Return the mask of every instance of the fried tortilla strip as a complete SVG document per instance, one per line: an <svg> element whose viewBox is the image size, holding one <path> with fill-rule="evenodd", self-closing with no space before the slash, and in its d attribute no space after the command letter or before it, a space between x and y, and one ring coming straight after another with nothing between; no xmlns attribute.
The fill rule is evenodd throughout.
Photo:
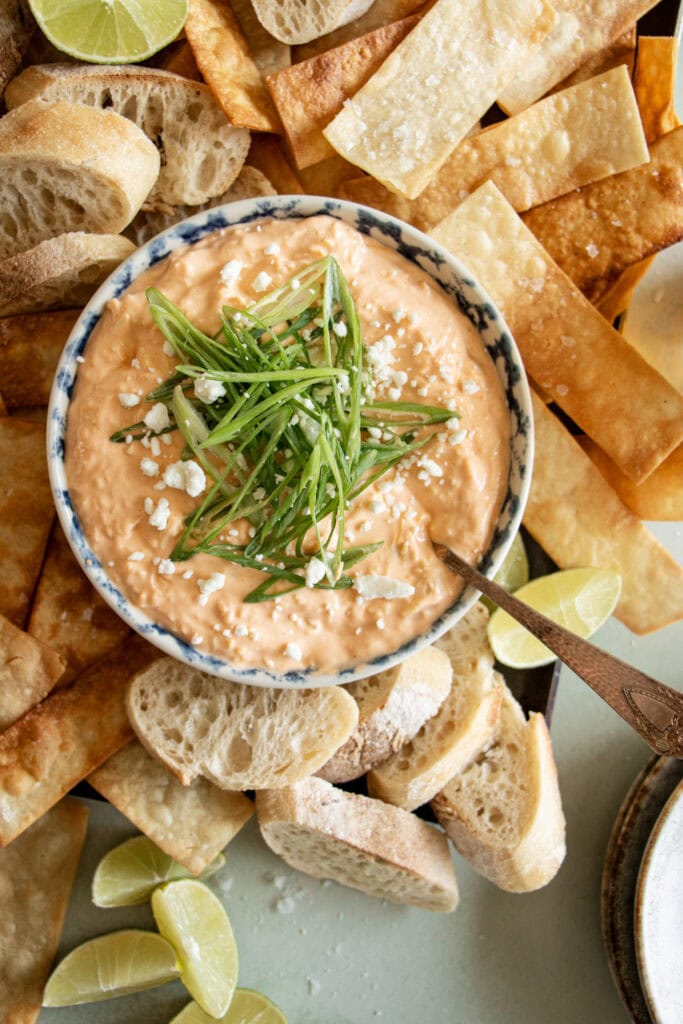
<svg viewBox="0 0 683 1024"><path fill-rule="evenodd" d="M18 628L4 616L0 616L0 729L5 729L46 696L53 688L57 680L62 676L66 662L55 650Z"/></svg>
<svg viewBox="0 0 683 1024"><path fill-rule="evenodd" d="M678 52L678 40L674 37L639 37L637 59L634 80L634 87L647 140L650 143L679 126L680 122L675 112L675 87Z"/></svg>
<svg viewBox="0 0 683 1024"><path fill-rule="evenodd" d="M254 63L264 77L283 69L291 64L291 49L289 45L282 42L270 34L261 24L254 10L251 0L230 0L230 5L238 20L242 32L247 42L249 52Z"/></svg>
<svg viewBox="0 0 683 1024"><path fill-rule="evenodd" d="M57 690L0 735L0 846L6 846L57 802L76 784L90 774L134 736L126 713L124 695L132 677L159 656L159 652L138 636L125 643L113 654L85 671L67 688Z"/></svg>
<svg viewBox="0 0 683 1024"><path fill-rule="evenodd" d="M3 393L9 409L14 409L26 406L47 404L57 363L80 310L62 310L51 312L19 315L0 318L0 360L3 370L2 383Z"/></svg>
<svg viewBox="0 0 683 1024"><path fill-rule="evenodd" d="M306 193L312 195L337 197L341 195L341 191L346 182L357 178L358 168L336 155L299 171L299 175Z"/></svg>
<svg viewBox="0 0 683 1024"><path fill-rule="evenodd" d="M342 108L346 100L357 92L379 68L392 50L403 40L419 21L419 17L414 15L397 22L377 29L373 32L268 77L267 84L284 127L289 145L299 169L307 167L334 155L335 151L323 134L323 130Z"/></svg>
<svg viewBox="0 0 683 1024"><path fill-rule="evenodd" d="M555 85L619 37L645 13L657 4L658 0L552 0L558 18L553 28L530 54L519 74L502 89L497 98L500 106L508 113L518 113L545 94Z"/></svg>
<svg viewBox="0 0 683 1024"><path fill-rule="evenodd" d="M597 312L550 257L495 186L489 181L470 197L431 233L433 237L461 259L498 304L520 349L528 373L578 425L602 447L629 478L641 481L683 441L683 396L652 368Z"/></svg>
<svg viewBox="0 0 683 1024"><path fill-rule="evenodd" d="M47 408L44 404L39 406L25 406L12 410L11 414L12 418L20 420L39 424L43 429L43 435L44 433L47 421Z"/></svg>
<svg viewBox="0 0 683 1024"><path fill-rule="evenodd" d="M625 268L613 283L609 287L596 306L605 319L611 323L629 306L634 291L652 264L655 256L640 261Z"/></svg>
<svg viewBox="0 0 683 1024"><path fill-rule="evenodd" d="M3 486L0 490L0 612L21 628L26 618L30 600L40 569L54 514L54 509L47 471L45 455L44 427L40 424L9 417L0 419L0 466L2 466Z"/></svg>
<svg viewBox="0 0 683 1024"><path fill-rule="evenodd" d="M683 618L683 570L655 538L625 506L575 439L537 397L533 395L535 426L535 462L530 494L524 517L524 525L561 569L590 566L615 569L622 577L622 592L615 614L632 632L643 635Z"/></svg>
<svg viewBox="0 0 683 1024"><path fill-rule="evenodd" d="M454 149L494 100L503 85L524 64L535 44L545 36L554 22L554 11L542 0L490 0L483 6L476 0L439 0L323 132L341 156L372 174L391 190L413 199L420 194Z"/></svg>
<svg viewBox="0 0 683 1024"><path fill-rule="evenodd" d="M163 69L193 81L202 81L202 75L196 63L192 49L187 41L183 39L175 43L165 52L160 64Z"/></svg>
<svg viewBox="0 0 683 1024"><path fill-rule="evenodd" d="M423 0L376 0L366 13L332 32L304 44L295 45L292 49L292 63L299 63L315 57L328 50L333 49L361 36L404 18L418 10L432 6L434 1L427 3Z"/></svg>
<svg viewBox="0 0 683 1024"><path fill-rule="evenodd" d="M372 205L409 221L422 230L429 231L487 179L493 181L517 211L524 211L586 184L646 162L648 155L634 94L626 68L622 66L598 77L543 99L515 117L508 119L466 139L457 147L425 190L413 201L395 196L374 180L353 180L344 186L343 195Z"/></svg>
<svg viewBox="0 0 683 1024"><path fill-rule="evenodd" d="M562 269L593 304L599 305L625 269L683 238L683 126L655 141L650 148L650 163L590 185L547 203L524 214L522 220Z"/></svg>
<svg viewBox="0 0 683 1024"><path fill-rule="evenodd" d="M8 409L3 395L0 392L0 418L8 416Z"/></svg>
<svg viewBox="0 0 683 1024"><path fill-rule="evenodd" d="M73 555L59 523L55 523L48 547L46 557L36 591L28 627L29 634L59 653L66 663L66 670L59 682L60 687L67 685L84 669L98 661L117 647L130 632L128 626L105 602L89 582Z"/></svg>
<svg viewBox="0 0 683 1024"><path fill-rule="evenodd" d="M41 1007L44 987L56 955L73 883L86 834L88 809L79 801L68 798L54 807L9 847L0 851L0 900L3 910L0 920L0 1004L3 1024L36 1024Z"/></svg>
<svg viewBox="0 0 683 1024"><path fill-rule="evenodd" d="M220 106L231 124L256 131L279 132L281 128L269 94L259 70L254 63L236 17L227 0L191 0L185 31L198 67Z"/></svg>
<svg viewBox="0 0 683 1024"><path fill-rule="evenodd" d="M642 484L637 484L625 477L605 454L590 438L583 435L577 439L581 446L626 507L640 519L656 521L683 521L683 446L677 448Z"/></svg>
<svg viewBox="0 0 683 1024"><path fill-rule="evenodd" d="M636 25L633 25L611 43L588 60L555 86L550 92L563 90L621 65L625 64L631 77L635 66L637 35Z"/></svg>
<svg viewBox="0 0 683 1024"><path fill-rule="evenodd" d="M244 794L220 789L205 779L199 777L190 786L184 786L158 761L147 753L138 741L133 741L109 759L88 778L89 783L166 853L181 863L197 876L232 839L252 815L255 806Z"/></svg>
<svg viewBox="0 0 683 1024"><path fill-rule="evenodd" d="M259 170L272 184L278 194L288 195L304 194L304 189L301 182L290 165L281 147L279 140L271 135L261 134L254 134L252 138L247 160L249 164Z"/></svg>

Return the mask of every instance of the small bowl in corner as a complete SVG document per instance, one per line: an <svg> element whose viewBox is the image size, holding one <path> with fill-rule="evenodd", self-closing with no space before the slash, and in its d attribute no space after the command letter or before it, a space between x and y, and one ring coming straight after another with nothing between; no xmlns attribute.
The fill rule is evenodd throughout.
<svg viewBox="0 0 683 1024"><path fill-rule="evenodd" d="M244 668L231 664L229 660L201 651L142 612L114 585L106 569L90 547L71 500L65 465L65 437L69 405L80 361L108 301L120 296L142 273L178 249L196 243L212 232L264 218L299 219L323 214L341 220L407 258L434 279L453 300L478 331L502 382L510 415L510 464L506 495L490 542L478 568L490 578L497 572L520 525L529 490L533 457L533 425L530 396L521 357L502 317L480 285L457 259L422 232L384 213L350 202L312 196L275 196L242 201L204 211L169 228L139 249L114 271L88 303L71 332L58 367L49 403L47 441L49 474L58 515L72 549L85 574L105 600L137 632L167 654L199 670L233 681L278 688L313 687L347 683L385 670L438 639L462 617L480 595L469 586L428 629L389 654L331 672L313 668L278 673L259 666Z"/></svg>

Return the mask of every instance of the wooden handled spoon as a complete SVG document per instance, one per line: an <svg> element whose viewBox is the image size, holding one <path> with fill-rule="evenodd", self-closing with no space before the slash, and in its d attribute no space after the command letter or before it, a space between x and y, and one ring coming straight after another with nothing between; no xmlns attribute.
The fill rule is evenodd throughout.
<svg viewBox="0 0 683 1024"><path fill-rule="evenodd" d="M562 627L517 599L455 554L441 545L435 545L436 553L448 568L493 601L527 629L578 675L629 724L657 754L683 758L683 694L655 680Z"/></svg>

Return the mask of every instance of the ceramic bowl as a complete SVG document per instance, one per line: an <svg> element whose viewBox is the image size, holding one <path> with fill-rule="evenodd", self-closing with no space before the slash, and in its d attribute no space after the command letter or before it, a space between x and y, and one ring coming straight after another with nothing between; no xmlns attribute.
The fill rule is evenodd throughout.
<svg viewBox="0 0 683 1024"><path fill-rule="evenodd" d="M463 265L425 234L390 216L354 203L310 196L278 196L241 201L205 211L175 225L145 244L114 271L92 298L80 316L65 346L52 390L48 414L48 458L50 478L59 518L70 544L84 572L102 596L131 627L164 652L200 670L234 681L273 687L313 687L348 682L383 671L436 640L458 620L478 598L478 593L468 587L429 629L389 654L331 672L318 668L276 673L256 664L246 669L204 652L158 624L131 603L111 581L106 570L88 544L71 500L65 466L65 432L69 405L81 357L108 301L121 295L138 276L182 246L194 244L213 231L263 218L295 219L323 214L342 220L415 263L444 289L476 328L495 365L505 392L510 414L510 469L506 496L489 545L478 566L487 576L493 576L501 563L520 524L529 489L533 457L533 435L530 397L521 358L505 323L488 296Z"/></svg>

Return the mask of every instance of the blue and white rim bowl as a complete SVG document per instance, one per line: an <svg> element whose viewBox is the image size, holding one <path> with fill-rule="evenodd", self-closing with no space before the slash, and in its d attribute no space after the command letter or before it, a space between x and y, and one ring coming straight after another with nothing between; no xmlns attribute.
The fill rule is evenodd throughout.
<svg viewBox="0 0 683 1024"><path fill-rule="evenodd" d="M59 518L72 549L85 574L107 603L139 634L167 654L199 670L230 680L254 685L282 688L316 687L347 683L385 670L432 643L455 624L475 602L480 594L469 586L429 629L391 653L332 672L313 668L277 673L260 666L241 668L220 657L203 652L154 621L132 604L110 580L108 573L90 547L71 501L65 467L65 434L69 405L80 360L108 301L121 295L139 275L179 248L198 242L211 232L268 217L281 220L325 214L345 222L408 258L432 277L454 300L478 331L494 363L505 390L510 413L511 455L507 493L490 543L478 566L490 578L501 564L520 525L529 490L533 460L533 423L529 390L519 352L498 310L462 264L424 233L384 213L354 203L311 196L276 196L245 200L207 210L173 226L145 244L116 269L92 297L73 328L58 366L48 409L47 446L50 481Z"/></svg>

